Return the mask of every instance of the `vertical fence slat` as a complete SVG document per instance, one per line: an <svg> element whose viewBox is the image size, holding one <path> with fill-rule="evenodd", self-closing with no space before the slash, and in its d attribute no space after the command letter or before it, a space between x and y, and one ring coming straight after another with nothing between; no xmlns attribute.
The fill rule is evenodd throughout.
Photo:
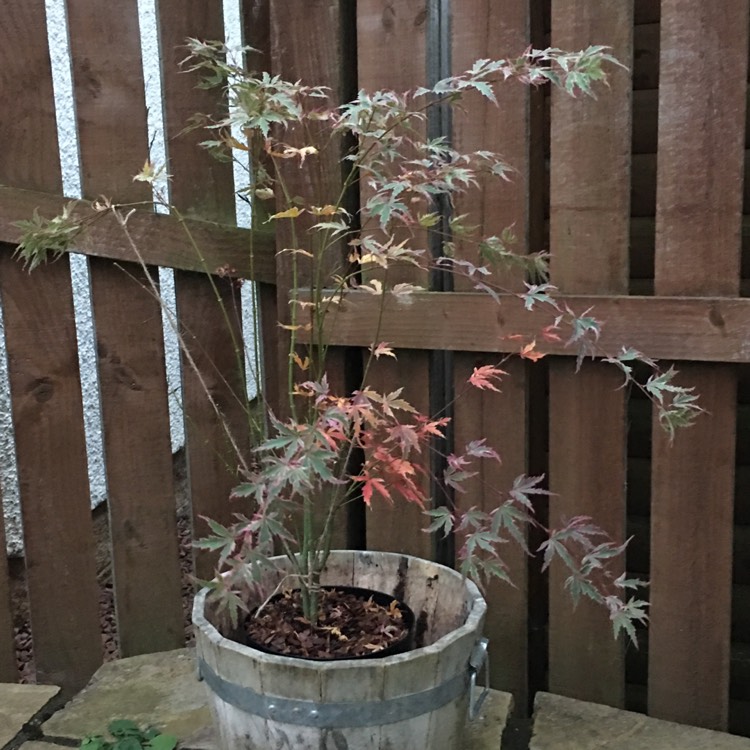
<svg viewBox="0 0 750 750"><path fill-rule="evenodd" d="M385 3L380 0L360 0L357 4L358 87L368 90L389 89L401 92L424 84L426 80L428 4L425 0L403 0L397 3ZM432 544L430 538L420 530L424 527L424 519L418 506L404 504L396 510L376 502L367 514L366 527L368 549L399 551L428 558L432 557ZM426 414L429 409L429 352L397 350L398 362L378 361L371 371L368 384L388 393L404 386L403 396L416 408ZM421 272L409 268L399 269L389 269L388 283L405 282L426 284ZM413 237L412 246L427 248L427 237L423 234Z"/></svg>
<svg viewBox="0 0 750 750"><path fill-rule="evenodd" d="M259 321L258 328L261 339L261 372L257 374L261 396L265 405L275 413L280 413L280 382L278 370L279 356L279 331L277 319L277 289L275 284L256 283ZM243 20L244 44L259 52L248 54L247 66L251 72L256 73L264 71L271 72L272 63L271 54L270 0L243 0Z"/></svg>
<svg viewBox="0 0 750 750"><path fill-rule="evenodd" d="M468 225L477 225L482 236L499 236L505 228L513 225L521 253L529 248L530 168L530 89L512 80L498 89L498 108L481 96L469 97L453 115L453 144L460 151L487 149L499 153L516 171L511 185L499 180L484 182L481 191L472 191L456 205L456 214L469 213ZM482 437L501 454L502 463L482 462L479 476L466 484L466 494L456 497L456 508L466 510L475 505L489 512L501 501L496 493L510 488L515 477L527 471L527 381L525 364L517 359L502 365L509 374L499 394L466 387L474 366L496 362L497 358L456 353L454 360L454 440L457 453L470 441ZM489 606L485 631L491 641L490 657L493 687L512 692L519 706L527 705L528 559L518 544L504 545L502 557L514 586L495 581L488 584L485 593ZM499 7L488 0L470 0L452 19L452 69L456 74L470 68L476 59L519 54L530 43L531 25L529 0L514 0ZM519 275L493 280L508 288L522 286ZM457 276L454 281L456 291L471 291L474 283ZM459 242L457 254L465 253ZM477 262L468 252L467 259Z"/></svg>
<svg viewBox="0 0 750 750"><path fill-rule="evenodd" d="M225 423L232 430L234 443L244 452L247 445L247 423L244 404L244 364L235 357L236 342L242 342L238 292L229 280L216 277L212 281L200 274L175 271L175 285L180 329L191 356L197 364L209 394L183 352L182 365L186 447L194 533L199 538L208 531L202 515L227 524L234 511L227 498L237 482L238 458L227 437ZM164 82L164 103L169 171L173 176L171 200L184 214L215 221L234 221L233 179L230 165L216 160L197 144L207 137L203 131L182 132L195 113L217 113L223 103L217 92L197 89L197 76L181 72L179 64L187 55L185 44L188 37L215 40L224 38L222 4L217 2L162 0L159 4L160 36ZM212 576L215 556L195 550L196 575ZM222 304L227 312L225 319Z"/></svg>
<svg viewBox="0 0 750 750"><path fill-rule="evenodd" d="M396 499L396 506L392 507L376 497L366 515L366 549L371 550L383 550L404 553L428 559L432 557L432 543L429 535L421 532L426 524L419 507ZM425 353L412 350L399 350L397 362L385 362L381 360L373 362L367 377L368 386L381 393L389 393L403 387L402 396L420 412L426 414L429 408L429 377Z"/></svg>
<svg viewBox="0 0 750 750"><path fill-rule="evenodd" d="M123 657L180 647L184 642L172 464L163 337L159 302L153 296L148 279L157 269L144 270L139 263L113 264L102 259L90 258L92 303L98 358L118 639ZM129 0L105 9L89 0L67 0L84 195L94 198L102 194L119 202L150 200L149 186L132 180L149 154L137 2ZM137 249L147 256L148 246Z"/></svg>
<svg viewBox="0 0 750 750"><path fill-rule="evenodd" d="M729 679L733 500L736 415L736 372L723 365L679 365L684 383L695 387L707 412L689 429L678 433L672 447L655 419L653 449L651 559L651 622L649 644L649 713L659 717L721 730L727 727ZM657 295L738 295L743 178L748 36L748 0L725 0L709 4L664 0L661 9L661 39L655 288ZM712 322L721 330L721 318Z"/></svg>
<svg viewBox="0 0 750 750"><path fill-rule="evenodd" d="M76 339L68 258L37 269L30 278L6 246L0 257L0 288L3 302L22 507L27 578L38 681L62 685L67 694L83 686L102 660L93 538ZM0 96L6 107L0 126L4 153L0 164L0 183L55 192L61 188L50 66L46 36L44 3L40 0L12 0L3 6Z"/></svg>
<svg viewBox="0 0 750 750"><path fill-rule="evenodd" d="M552 92L551 129L550 245L552 281L565 293L626 294L628 287L628 255L630 203L631 79L627 70L611 70L611 89L600 92L598 100L572 99L561 91ZM626 425L620 375L608 366L586 363L577 375L570 359L550 362L550 490L550 525L580 514L589 515L620 543L625 537ZM549 690L581 699L621 706L624 701L624 657L622 641L613 641L606 608L584 600L575 610L563 585L568 573L557 563L550 572ZM579 3L574 13L564 0L552 0L552 45L565 49L581 49L591 44L610 44L616 57L630 69L632 62L633 28L633 0L616 0ZM623 568L624 558L615 562Z"/></svg>
<svg viewBox="0 0 750 750"><path fill-rule="evenodd" d="M18 673L15 655L14 630L11 606L9 571L6 551L6 539L2 508L2 498L0 494L0 683L9 683L16 682L18 678ZM1 247L0 251L5 252Z"/></svg>
<svg viewBox="0 0 750 750"><path fill-rule="evenodd" d="M307 84L328 86L333 103L343 102L353 60L348 59L347 20L345 4L337 0L289 0L286 4L271 3L270 8L271 42L273 71L288 80L299 80ZM338 139L316 157L316 166L311 170L299 169L299 165L289 162L276 166L291 196L297 195L314 204L336 204L343 185L342 159L344 155L344 143ZM289 290L293 284L292 262L290 254L277 255L277 320L288 324L290 320ZM325 368L332 392L341 393L345 390L346 349L333 347L326 352ZM288 370L290 337L287 331L279 329L277 333L278 377L282 415L287 409ZM329 257L322 259L321 278L342 273L346 251L342 242L328 248ZM338 517L332 542L334 547L348 547L347 529L348 521L342 512ZM277 250L293 247L288 227L278 222L275 228ZM302 129L290 129L285 139L299 145L308 142ZM298 266L298 283L301 287L311 283L310 267ZM309 39L326 39L325 44L311 44ZM324 522L325 514L321 507L319 522ZM297 223L298 236L305 237ZM305 375L299 369L294 376ZM279 210L287 207L286 203L281 203Z"/></svg>

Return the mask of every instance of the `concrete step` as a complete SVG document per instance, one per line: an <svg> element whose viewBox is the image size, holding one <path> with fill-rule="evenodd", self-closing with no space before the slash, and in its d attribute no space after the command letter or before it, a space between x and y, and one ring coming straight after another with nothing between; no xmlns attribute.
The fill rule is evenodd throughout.
<svg viewBox="0 0 750 750"><path fill-rule="evenodd" d="M750 750L750 739L673 723L652 718L639 714L545 693L536 693L533 732L530 750L624 750Z"/></svg>
<svg viewBox="0 0 750 750"><path fill-rule="evenodd" d="M216 750L205 686L197 680L192 649L181 650L140 656L109 663L100 668L88 686L67 705L42 724L43 746L27 742L22 750L55 750L55 741L69 747L89 734L104 733L110 721L119 718L128 718L143 726L154 726L179 738L181 750ZM529 750L658 750L750 750L750 739L674 724L633 713L540 692L536 697L533 733ZM0 687L0 749L15 737L25 723L33 720L57 692L56 688L11 685ZM499 750L512 707L510 694L491 691L478 720L469 725L463 750ZM506 733L505 747L527 746L520 735L515 743L512 724Z"/></svg>
<svg viewBox="0 0 750 750"><path fill-rule="evenodd" d="M33 729L34 722L43 715L46 708L59 692L59 687L50 686L9 684L0 684L0 750L16 740L25 728Z"/></svg>
<svg viewBox="0 0 750 750"><path fill-rule="evenodd" d="M216 746L208 707L206 687L197 680L192 648L135 657L106 664L99 669L87 687L67 705L42 725L44 739L61 741L82 740L87 734L104 733L110 721L117 718L131 719L142 726L154 726L177 737L183 750L215 750ZM512 703L512 696L492 690L482 708L479 718L469 726L464 750L498 750ZM37 747L25 750L44 750Z"/></svg>
<svg viewBox="0 0 750 750"><path fill-rule="evenodd" d="M114 719L130 719L143 726L154 726L184 742L211 723L204 686L197 680L193 649L180 650L143 655L106 663L95 674L85 689L42 725L42 731L46 739L81 740L88 734L105 733L108 725Z"/></svg>

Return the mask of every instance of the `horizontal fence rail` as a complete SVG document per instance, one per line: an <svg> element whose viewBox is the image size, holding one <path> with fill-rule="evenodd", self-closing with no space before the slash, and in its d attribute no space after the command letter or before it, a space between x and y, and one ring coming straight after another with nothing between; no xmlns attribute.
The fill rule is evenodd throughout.
<svg viewBox="0 0 750 750"><path fill-rule="evenodd" d="M571 606L561 589L564 573L554 568L547 578L519 551L506 559L516 588L490 585L487 627L495 686L513 692L522 710L539 688L650 713L655 716L750 735L750 298L750 206L747 180L749 0L585 0L572 12L568 0L437 1L244 0L240 18L254 65L305 83L326 84L340 103L355 97L358 88L407 90L469 67L476 58L519 54L527 45L572 48L605 43L623 64L596 100L580 101L517 85L501 92L501 112L477 97L451 118L430 117L425 132L448 137L458 149L500 152L516 169L513 182L470 191L453 209L490 236L512 225L523 252L551 251L551 280L570 309L603 321L595 359L617 355L623 345L677 366L708 412L670 445L642 394L623 390L616 367L588 359L577 373L576 348L538 334L556 318L553 308L525 309L523 274L495 269L493 279L508 289L497 302L457 277L454 289L409 268L398 279L424 288L407 298L348 290L326 315L329 380L340 390L350 389L376 334L398 351L398 361L380 362L367 374L370 386L403 393L420 411L452 410L454 445L484 436L504 457L451 502L490 510L493 496L521 473L544 474L552 497L538 504L543 519L589 513L619 540L634 535L623 569L650 581L651 624L638 632L639 652L612 641L606 613ZM44 0L7 0L0 35L0 98L10 110L0 119L0 285L24 532L24 563L0 556L0 682L18 680L16 632L31 623L36 679L77 691L102 661L103 602L113 600L119 653L124 656L183 645L192 574L210 576L213 560L189 549L189 538L202 535L205 515L227 522L238 508L226 500L237 477L237 461L223 424L244 451L250 444L244 409L246 362L234 352L244 334L238 313L240 284L254 280L262 336L264 396L279 414L284 414L289 312L288 235L260 223L252 230L235 227L233 171L197 147L205 134L184 130L191 115L226 105L178 69L186 37L224 38L221 4L160 0L157 19L169 192L176 213L154 213L149 187L132 179L151 148L137 2L129 0L107 9L92 0L67 0L83 199L71 209L89 225L74 244L88 258L108 490L105 528L90 514L81 384L69 260L66 255L28 274L13 256L24 218L56 216L70 200L63 196ZM403 551L453 562L454 549L423 534L417 509L354 508L337 531L336 544ZM169 433L158 267L174 268L177 303L172 325L181 332L186 477L175 475ZM511 355L503 393L463 392L473 369L532 346L539 364ZM346 144L331 143L322 188L335 198L344 182L338 160ZM101 194L122 204L122 221L91 206ZM295 195L310 188L294 164L285 176ZM353 207L368 198L363 185L347 196ZM472 250L458 241L455 256L470 259ZM423 246L440 244L425 230Z"/></svg>

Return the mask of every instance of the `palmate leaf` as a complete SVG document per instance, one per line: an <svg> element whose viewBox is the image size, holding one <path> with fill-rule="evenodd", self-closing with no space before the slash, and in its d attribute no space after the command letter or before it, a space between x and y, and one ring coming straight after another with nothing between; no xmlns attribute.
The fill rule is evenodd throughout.
<svg viewBox="0 0 750 750"><path fill-rule="evenodd" d="M519 293L517 296L523 300L525 309L530 311L538 304L547 304L558 310L558 304L551 295L558 291L556 287L548 283L536 284L532 284L524 283L528 290L524 293Z"/></svg>
<svg viewBox="0 0 750 750"><path fill-rule="evenodd" d="M436 508L423 511L425 515L433 519L424 532L431 533L441 532L445 537L452 531L454 524L454 519L452 513L447 507L441 506Z"/></svg>
<svg viewBox="0 0 750 750"><path fill-rule="evenodd" d="M546 476L543 475L535 476L530 476L523 474L515 478L511 489L508 494L510 498L524 506L533 512L533 505L530 499L529 495L550 495L550 492L539 486Z"/></svg>
<svg viewBox="0 0 750 750"><path fill-rule="evenodd" d="M516 507L511 501L506 501L492 513L492 518L491 531L498 536L502 530L506 531L523 550L526 554L532 555L527 543L526 535L521 529L533 521L532 517L522 509Z"/></svg>
<svg viewBox="0 0 750 750"><path fill-rule="evenodd" d="M626 602L622 602L618 597L607 597L607 603L610 608L610 619L612 623L614 637L618 638L623 630L633 645L637 648L638 643L635 623L645 624L648 620L647 608L648 602L632 598Z"/></svg>

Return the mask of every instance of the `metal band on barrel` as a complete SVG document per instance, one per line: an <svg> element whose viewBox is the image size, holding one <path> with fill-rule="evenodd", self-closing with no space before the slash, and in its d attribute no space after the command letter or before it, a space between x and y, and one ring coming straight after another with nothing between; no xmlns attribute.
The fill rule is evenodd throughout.
<svg viewBox="0 0 750 750"><path fill-rule="evenodd" d="M249 714L286 724L309 726L320 728L358 728L395 723L406 720L434 711L466 694L469 681L469 672L461 672L436 687L423 691L383 700L366 702L317 703L313 701L295 700L260 694L251 689L228 682L216 674L204 661L199 660L199 674L216 696L225 702Z"/></svg>

